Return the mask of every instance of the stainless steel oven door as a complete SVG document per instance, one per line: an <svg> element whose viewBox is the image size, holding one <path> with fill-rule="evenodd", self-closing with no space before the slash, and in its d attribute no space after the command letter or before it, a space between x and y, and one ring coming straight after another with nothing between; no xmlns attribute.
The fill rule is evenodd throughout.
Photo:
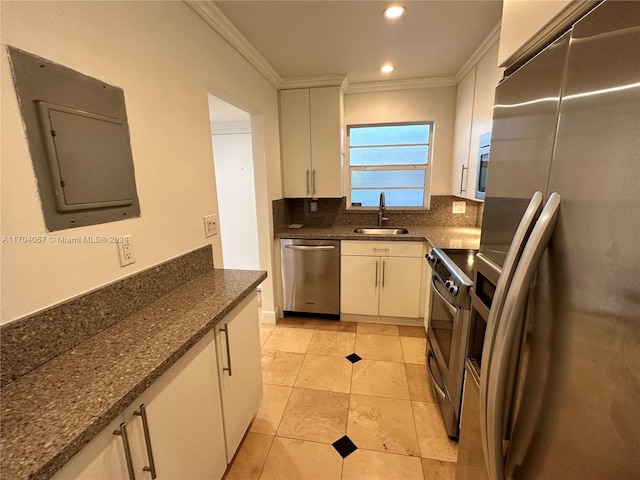
<svg viewBox="0 0 640 480"><path fill-rule="evenodd" d="M429 322L427 352L427 367L434 391L438 400L448 435L453 438L458 438L460 406L461 402L463 368L466 352L469 323L469 310L459 308L450 303L444 296L445 286L435 274L432 278L432 289Z"/></svg>
<svg viewBox="0 0 640 480"><path fill-rule="evenodd" d="M453 347L455 340L455 326L459 323L458 320L461 310L449 302L444 296L439 289L444 289L444 286L437 276L432 276L430 311L428 335L431 341L437 349L437 358L439 363L445 371L449 371L451 364Z"/></svg>

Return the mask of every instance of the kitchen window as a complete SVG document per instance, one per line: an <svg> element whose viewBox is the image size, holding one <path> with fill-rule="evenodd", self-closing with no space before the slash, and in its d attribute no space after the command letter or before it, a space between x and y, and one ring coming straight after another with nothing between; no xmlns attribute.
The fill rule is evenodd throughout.
<svg viewBox="0 0 640 480"><path fill-rule="evenodd" d="M378 208L381 191L385 193L386 207L400 209L423 209L429 207L430 157L433 122L422 122L420 123L407 123L352 125L347 128L348 148L348 204L351 209Z"/></svg>

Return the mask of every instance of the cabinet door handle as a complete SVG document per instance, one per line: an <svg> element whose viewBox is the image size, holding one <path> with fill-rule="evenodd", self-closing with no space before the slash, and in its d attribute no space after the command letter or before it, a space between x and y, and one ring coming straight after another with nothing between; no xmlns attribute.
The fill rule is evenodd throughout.
<svg viewBox="0 0 640 480"><path fill-rule="evenodd" d="M314 168L312 171L312 184L313 194L315 197L316 191L316 171Z"/></svg>
<svg viewBox="0 0 640 480"><path fill-rule="evenodd" d="M142 471L147 471L151 473L151 478L156 480L156 472L151 443L148 422L146 412L146 408L145 404L141 404L139 410L134 411L134 415L142 417L143 428L148 458L149 462L149 466L144 466Z"/></svg>
<svg viewBox="0 0 640 480"><path fill-rule="evenodd" d="M223 371L228 371L228 376L232 376L231 358L230 351L230 344L229 335L228 324L224 324L224 327L220 328L220 331L224 332L225 334L226 351L227 361L228 367L223 367Z"/></svg>
<svg viewBox="0 0 640 480"><path fill-rule="evenodd" d="M117 435L122 437L123 444L129 479L131 480L135 480L135 475L130 448L129 441L126 428L126 422L121 422L119 430L114 430L113 434Z"/></svg>
<svg viewBox="0 0 640 480"><path fill-rule="evenodd" d="M382 288L384 288L385 278L385 261L382 261L382 284L381 282Z"/></svg>
<svg viewBox="0 0 640 480"><path fill-rule="evenodd" d="M380 262L376 261L375 272L375 287L379 286L378 285L378 269L379 263Z"/></svg>
<svg viewBox="0 0 640 480"><path fill-rule="evenodd" d="M462 165L461 177L460 188L460 194L463 194L461 193L466 192L466 189L463 189L464 176L465 170L469 167L467 167L464 165Z"/></svg>
<svg viewBox="0 0 640 480"><path fill-rule="evenodd" d="M307 168L306 173L306 191L307 195L310 194L310 172Z"/></svg>

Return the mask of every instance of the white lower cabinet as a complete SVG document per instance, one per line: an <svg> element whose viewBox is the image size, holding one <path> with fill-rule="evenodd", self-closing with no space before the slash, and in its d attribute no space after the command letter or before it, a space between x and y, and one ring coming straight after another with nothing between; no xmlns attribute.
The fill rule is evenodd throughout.
<svg viewBox="0 0 640 480"><path fill-rule="evenodd" d="M340 298L341 304L340 313L367 315L378 315L379 281L380 257L358 256L351 256L343 255L341 258L341 278L340 283L341 291Z"/></svg>
<svg viewBox="0 0 640 480"><path fill-rule="evenodd" d="M94 480L103 479L131 479L146 480L152 478L150 457L152 456L157 480L185 478L219 480L223 475L227 467L220 395L217 379L214 334L213 330L189 350L164 374L156 381L113 422L87 445L52 478L57 480L80 479ZM126 448L123 441L125 431L128 442L128 451L132 472L128 472ZM142 411L144 409L149 434L148 443L145 438ZM147 450L150 443L152 455Z"/></svg>
<svg viewBox="0 0 640 480"><path fill-rule="evenodd" d="M341 246L341 313L360 315L412 318L420 318L423 287L423 275L424 269L423 244L419 242L392 242L342 241Z"/></svg>
<svg viewBox="0 0 640 480"><path fill-rule="evenodd" d="M92 480L103 480L128 479L127 467L122 438L113 434L119 429L124 417L120 416L100 433L63 467L52 479L57 480L83 479Z"/></svg>
<svg viewBox="0 0 640 480"><path fill-rule="evenodd" d="M77 454L54 476L54 480L84 479L89 480L152 479L152 469L159 480L177 479L220 480L223 475L252 419L256 413L262 397L262 386L257 299L256 292L246 298L211 331L189 350L120 415ZM125 448L123 432L126 432L129 449ZM132 472L127 469L129 460Z"/></svg>
<svg viewBox="0 0 640 480"><path fill-rule="evenodd" d="M406 317L417 318L420 313L420 301L422 290L421 274L424 262L423 258L413 258L392 257L382 258L381 269L382 278L380 289L379 315L384 316Z"/></svg>
<svg viewBox="0 0 640 480"><path fill-rule="evenodd" d="M209 333L193 347L172 367L146 390L125 412L125 420L130 427L129 438L136 479L148 480L152 478L150 458L154 458L156 478L160 480L181 478L204 479L220 479L227 466L220 394L216 379L216 356L213 331ZM149 431L149 444L145 439L144 428L145 416Z"/></svg>
<svg viewBox="0 0 640 480"><path fill-rule="evenodd" d="M257 298L256 294L252 294L234 309L233 313L219 323L216 329L216 346L218 362L218 376L220 386L226 443L226 458L230 463L243 437L258 409L262 396L262 378Z"/></svg>

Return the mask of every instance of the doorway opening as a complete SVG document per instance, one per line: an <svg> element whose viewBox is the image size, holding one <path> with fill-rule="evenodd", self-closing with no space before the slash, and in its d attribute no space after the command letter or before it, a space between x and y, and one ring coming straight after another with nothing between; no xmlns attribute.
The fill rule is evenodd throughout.
<svg viewBox="0 0 640 480"><path fill-rule="evenodd" d="M218 205L219 221L222 248L223 268L230 269L260 270L260 266L256 204L256 195L250 114L210 94L208 98Z"/></svg>

